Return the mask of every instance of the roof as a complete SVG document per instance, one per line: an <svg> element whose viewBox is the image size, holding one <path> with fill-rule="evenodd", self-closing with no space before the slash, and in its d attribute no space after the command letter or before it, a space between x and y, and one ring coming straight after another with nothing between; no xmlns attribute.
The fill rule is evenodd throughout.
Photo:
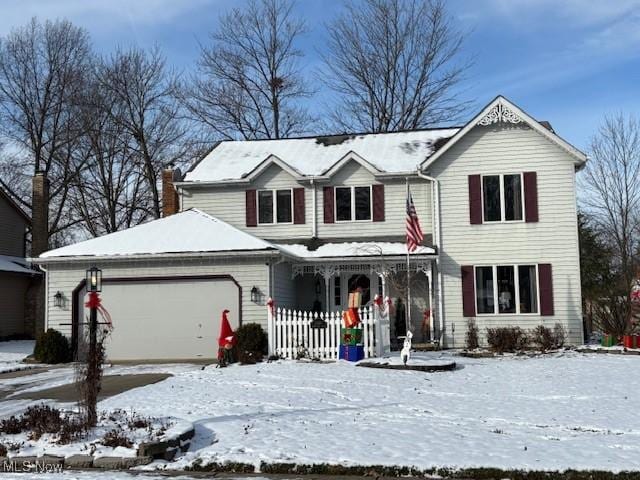
<svg viewBox="0 0 640 480"><path fill-rule="evenodd" d="M273 245L238 229L197 209L191 209L124 230L45 252L39 258L74 257L82 256L99 257L184 253L276 250Z"/></svg>
<svg viewBox="0 0 640 480"><path fill-rule="evenodd" d="M416 166L431 156L444 139L448 139L458 132L459 128L441 128L400 132L369 134L340 135L272 140L222 141L189 172L185 175L184 182L218 182L248 179L274 163L298 178L332 175L339 163L352 158L368 167L375 173L387 174L415 172Z"/></svg>
<svg viewBox="0 0 640 480"><path fill-rule="evenodd" d="M283 244L275 245L282 251L301 258L308 259L325 259L351 257L399 256L406 255L407 251L406 243L396 242L347 242L345 243L330 243L322 245L315 250L309 250L306 245L298 244ZM435 254L435 249L428 247L420 246L411 255L431 255Z"/></svg>
<svg viewBox="0 0 640 480"><path fill-rule="evenodd" d="M547 121L539 122L500 94L493 100L464 126L456 132L454 136L432 155L421 164L421 169L426 170L472 129L477 126L489 126L496 123L519 124L525 124L564 150L572 157L577 168L583 167L587 160L587 156L581 151L556 134Z"/></svg>
<svg viewBox="0 0 640 480"><path fill-rule="evenodd" d="M0 255L0 272L6 272L22 274L37 275L41 273L31 268L25 258L12 256Z"/></svg>
<svg viewBox="0 0 640 480"><path fill-rule="evenodd" d="M10 193L4 189L4 184L0 179L0 197L4 198L9 204L19 215L23 217L28 224L31 224L31 219L29 215L21 208Z"/></svg>

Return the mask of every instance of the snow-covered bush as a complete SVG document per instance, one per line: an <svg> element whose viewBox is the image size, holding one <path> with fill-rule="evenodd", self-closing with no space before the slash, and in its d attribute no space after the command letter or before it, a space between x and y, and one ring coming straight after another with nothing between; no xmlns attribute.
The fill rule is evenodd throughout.
<svg viewBox="0 0 640 480"><path fill-rule="evenodd" d="M487 328L487 342L492 350L498 353L513 352L525 349L529 343L529 340L526 332L519 327L500 327L498 328Z"/></svg>
<svg viewBox="0 0 640 480"><path fill-rule="evenodd" d="M531 341L540 351L544 352L548 350L560 348L564 346L566 336L566 332L562 324L556 323L553 329L540 325L533 330L531 334Z"/></svg>
<svg viewBox="0 0 640 480"><path fill-rule="evenodd" d="M473 350L479 348L479 330L474 320L469 318L467 326L467 330L465 338L465 345L467 350Z"/></svg>
<svg viewBox="0 0 640 480"><path fill-rule="evenodd" d="M39 335L36 341L34 351L34 357L38 362L50 364L65 363L71 361L72 357L71 349L68 341L66 337L56 330L50 329Z"/></svg>

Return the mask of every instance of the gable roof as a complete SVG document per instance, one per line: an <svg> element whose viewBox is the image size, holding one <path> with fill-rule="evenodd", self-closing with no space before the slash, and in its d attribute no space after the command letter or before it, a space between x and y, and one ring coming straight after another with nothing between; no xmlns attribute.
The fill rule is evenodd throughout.
<svg viewBox="0 0 640 480"><path fill-rule="evenodd" d="M9 193L4 187L4 183L0 180L0 197L4 198L11 207L30 225L31 223L31 219L29 215L23 210Z"/></svg>
<svg viewBox="0 0 640 480"><path fill-rule="evenodd" d="M585 164L587 160L587 156L585 154L556 134L548 122L539 122L504 97L499 95L492 101L478 114L474 117L440 148L432 155L420 164L421 169L426 170L463 137L472 129L477 126L486 126L498 123L506 123L517 124L524 123L561 148L574 158L574 162L578 169Z"/></svg>
<svg viewBox="0 0 640 480"><path fill-rule="evenodd" d="M57 257L76 257L80 256L97 257L111 257L116 256L213 252L254 251L277 250L273 245L238 229L229 224L196 209L191 209L173 215L148 222L134 227L42 253L39 259L49 259Z"/></svg>
<svg viewBox="0 0 640 480"><path fill-rule="evenodd" d="M330 176L351 160L357 161L375 174L399 174L416 171L416 167L431 155L442 141L453 136L460 128L442 128L401 132L326 136L272 140L222 141L190 171L185 176L183 183L249 181L274 163L298 178Z"/></svg>

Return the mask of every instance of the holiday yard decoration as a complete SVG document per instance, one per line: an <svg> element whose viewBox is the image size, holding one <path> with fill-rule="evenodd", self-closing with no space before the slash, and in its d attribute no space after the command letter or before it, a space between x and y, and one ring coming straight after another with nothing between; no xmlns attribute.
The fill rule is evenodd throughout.
<svg viewBox="0 0 640 480"><path fill-rule="evenodd" d="M225 309L222 313L221 326L220 334L218 340L218 353L217 357L219 366L223 368L234 361L233 354L233 348L236 342L235 334L232 329L227 316L230 311Z"/></svg>
<svg viewBox="0 0 640 480"><path fill-rule="evenodd" d="M364 358L364 347L362 342L363 334L362 329L357 327L360 323L360 319L358 311L361 305L362 297L361 291L357 290L349 294L349 307L343 314L343 318L344 326L341 330L341 340L339 358L351 361L358 361Z"/></svg>

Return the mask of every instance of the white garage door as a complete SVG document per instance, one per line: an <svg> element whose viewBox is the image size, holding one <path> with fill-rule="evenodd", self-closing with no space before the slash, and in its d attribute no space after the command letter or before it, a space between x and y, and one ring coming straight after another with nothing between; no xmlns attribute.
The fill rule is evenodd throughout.
<svg viewBox="0 0 640 480"><path fill-rule="evenodd" d="M229 319L233 329L239 325L239 287L229 278L188 279L174 278L165 280L104 281L101 297L103 305L112 316L113 330L106 343L107 358L111 360L164 360L213 358L217 356L217 340L220 330L221 311L230 310Z"/></svg>

